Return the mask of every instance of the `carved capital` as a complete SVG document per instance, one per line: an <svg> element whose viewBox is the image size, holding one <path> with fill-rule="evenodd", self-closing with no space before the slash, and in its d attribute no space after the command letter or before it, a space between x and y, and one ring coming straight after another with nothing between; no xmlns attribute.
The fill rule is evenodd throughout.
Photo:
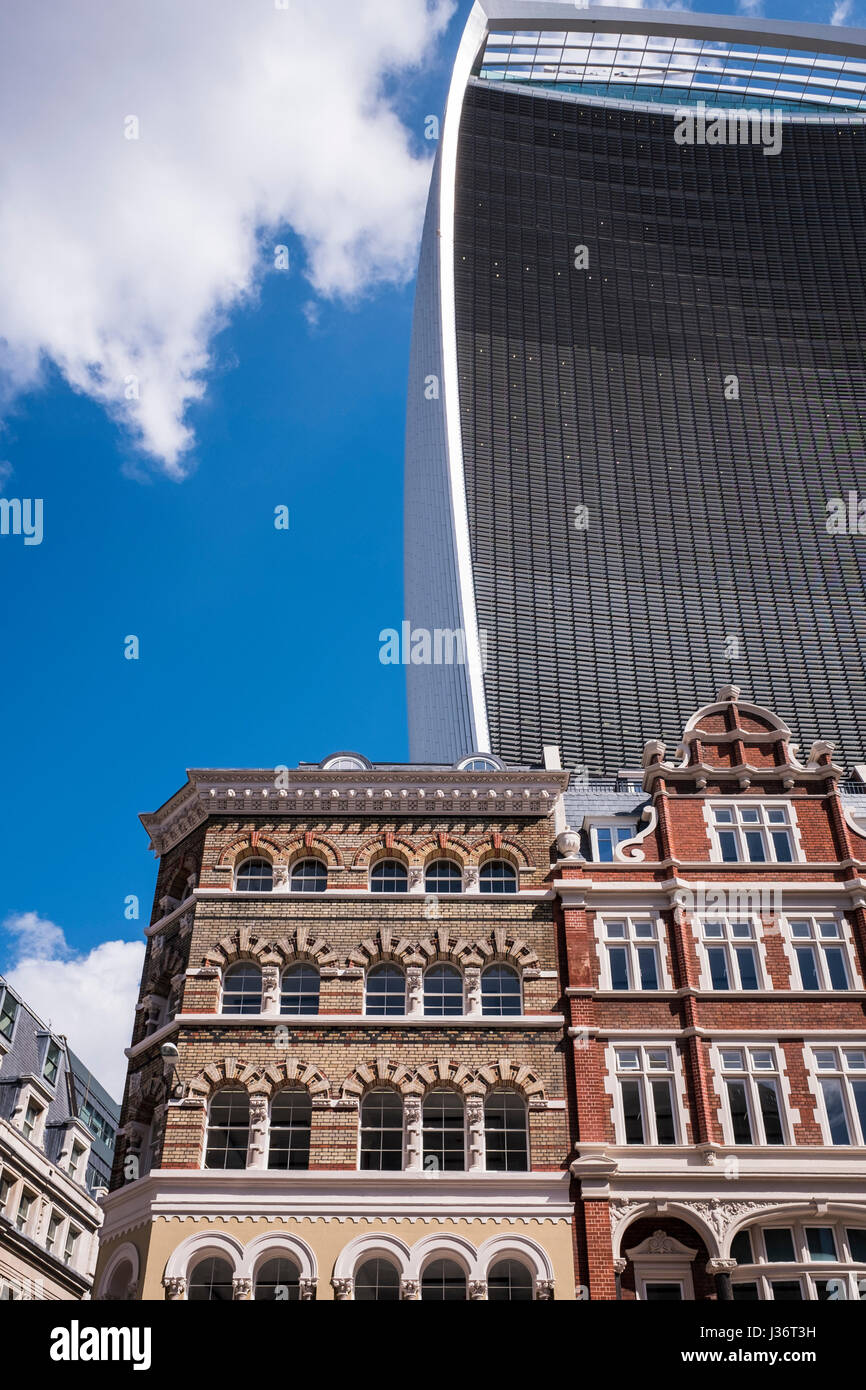
<svg viewBox="0 0 866 1390"><path fill-rule="evenodd" d="M301 1277L299 1281L299 1292L301 1301L312 1301L315 1297L318 1279L310 1277Z"/></svg>
<svg viewBox="0 0 866 1390"><path fill-rule="evenodd" d="M401 1299L409 1301L415 1301L420 1300L420 1281L403 1278L400 1285Z"/></svg>
<svg viewBox="0 0 866 1390"><path fill-rule="evenodd" d="M486 1280L477 1280L475 1281L470 1281L468 1287L468 1295L470 1301L486 1300L488 1295L488 1286Z"/></svg>
<svg viewBox="0 0 866 1390"><path fill-rule="evenodd" d="M353 1291L353 1279L351 1278L332 1278L331 1283L335 1293L335 1297L337 1301L348 1301L352 1299Z"/></svg>
<svg viewBox="0 0 866 1390"><path fill-rule="evenodd" d="M248 1278L235 1277L232 1282L233 1294L234 1301L249 1301L252 1296L252 1281Z"/></svg>
<svg viewBox="0 0 866 1390"><path fill-rule="evenodd" d="M163 1284L166 1294L167 1301L174 1301L183 1300L186 1295L186 1279L182 1277L163 1278Z"/></svg>
<svg viewBox="0 0 866 1390"><path fill-rule="evenodd" d="M550 1301L554 1300L555 1281L552 1279L539 1279L536 1283L536 1299L539 1301Z"/></svg>

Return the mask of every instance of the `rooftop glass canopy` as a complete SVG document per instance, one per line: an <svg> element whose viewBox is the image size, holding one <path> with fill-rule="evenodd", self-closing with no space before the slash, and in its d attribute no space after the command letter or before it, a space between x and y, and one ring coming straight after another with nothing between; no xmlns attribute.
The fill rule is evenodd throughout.
<svg viewBox="0 0 866 1390"><path fill-rule="evenodd" d="M781 110L866 113L866 61L842 56L715 40L635 33L570 32L540 31L489 32L475 74L484 80L528 84L625 100L685 104L703 100L715 106L773 107Z"/></svg>

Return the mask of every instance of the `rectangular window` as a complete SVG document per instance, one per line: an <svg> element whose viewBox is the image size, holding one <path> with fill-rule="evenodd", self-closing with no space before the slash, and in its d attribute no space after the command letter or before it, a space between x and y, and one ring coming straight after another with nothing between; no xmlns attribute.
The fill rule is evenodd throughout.
<svg viewBox="0 0 866 1390"><path fill-rule="evenodd" d="M757 945L757 926L755 921L725 918L699 919L700 940L706 963L711 989L720 991L735 990L749 991L759 989L763 983L760 975Z"/></svg>
<svg viewBox="0 0 866 1390"><path fill-rule="evenodd" d="M842 924L834 919L824 919L811 916L787 920L787 929L794 951L799 977L794 986L807 990L846 990L851 987L850 963L848 957L848 947L843 935Z"/></svg>
<svg viewBox="0 0 866 1390"><path fill-rule="evenodd" d="M733 1143L737 1145L782 1145L786 1142L780 1095L780 1080L775 1050L767 1048L726 1048L721 1050L721 1062Z"/></svg>
<svg viewBox="0 0 866 1390"><path fill-rule="evenodd" d="M852 1260L856 1262L866 1264L866 1228L848 1228L846 1232L849 1247Z"/></svg>
<svg viewBox="0 0 866 1390"><path fill-rule="evenodd" d="M5 1171L0 1178L0 1214L4 1213L15 1180Z"/></svg>
<svg viewBox="0 0 866 1390"><path fill-rule="evenodd" d="M602 922L602 987L614 990L658 990L661 985L661 971L659 951L659 925L654 919L623 918Z"/></svg>
<svg viewBox="0 0 866 1390"><path fill-rule="evenodd" d="M722 862L789 863L794 860L793 812L788 805L773 805L737 802L730 805L711 805L712 831L717 856Z"/></svg>
<svg viewBox="0 0 866 1390"><path fill-rule="evenodd" d="M767 1261L771 1262L784 1263L792 1262L796 1259L792 1229L788 1228L767 1228L763 1231Z"/></svg>
<svg viewBox="0 0 866 1390"><path fill-rule="evenodd" d="M71 1263L74 1259L79 1233L70 1226L66 1238L64 1250L64 1259L66 1263Z"/></svg>
<svg viewBox="0 0 866 1390"><path fill-rule="evenodd" d="M806 1227L806 1235L810 1261L821 1262L835 1262L837 1258L834 1234L831 1227Z"/></svg>
<svg viewBox="0 0 866 1390"><path fill-rule="evenodd" d="M35 1194L24 1189L20 1196L14 1224L18 1231L26 1233L26 1229L28 1224L35 1200Z"/></svg>
<svg viewBox="0 0 866 1390"><path fill-rule="evenodd" d="M22 1131L25 1137L32 1142L34 1142L34 1137L42 1111L41 1107L31 1100L27 1106L22 1126Z"/></svg>
<svg viewBox="0 0 866 1390"><path fill-rule="evenodd" d="M53 1087L56 1081L59 1066L60 1052L59 1045L52 1040L49 1040L46 1050L43 1072L44 1079Z"/></svg>
<svg viewBox="0 0 866 1390"><path fill-rule="evenodd" d="M863 1145L866 1141L866 1053L863 1049L838 1048L815 1048L812 1055L823 1101L825 1134L833 1146Z"/></svg>
<svg viewBox="0 0 866 1390"><path fill-rule="evenodd" d="M0 986L0 1036L4 1037L7 1041L11 1041L13 1033L18 1010L18 1002L6 987Z"/></svg>
<svg viewBox="0 0 866 1390"><path fill-rule="evenodd" d="M56 1254L59 1240L59 1235L62 1224L62 1219L56 1212L52 1212L49 1221L46 1239L46 1247L50 1253Z"/></svg>
<svg viewBox="0 0 866 1390"><path fill-rule="evenodd" d="M622 1141L628 1145L643 1145L664 1146L677 1144L677 1123L674 1102L674 1070L670 1049L645 1046L614 1049L620 1096L623 1132Z"/></svg>
<svg viewBox="0 0 866 1390"><path fill-rule="evenodd" d="M590 827L590 836L593 852L593 858L595 862L614 862L614 846L633 838L636 833L636 826L632 823L627 824L595 824Z"/></svg>

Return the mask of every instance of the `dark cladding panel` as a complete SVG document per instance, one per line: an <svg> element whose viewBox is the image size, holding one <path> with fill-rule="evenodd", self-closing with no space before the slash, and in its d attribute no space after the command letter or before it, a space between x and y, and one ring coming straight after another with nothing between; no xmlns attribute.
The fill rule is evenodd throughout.
<svg viewBox="0 0 866 1390"><path fill-rule="evenodd" d="M866 129L854 123L785 123L781 154L766 156L760 146L678 146L672 117L470 84L466 94L459 149L455 259L461 418L478 618L489 634L486 691L493 749L509 760L537 762L544 743L561 743L565 763L608 773L636 764L648 737L677 738L692 711L729 681L789 719L804 747L818 735L839 740L839 758L849 764L866 756L866 537L827 535L826 501L865 487L866 311ZM575 246L589 247L589 269L574 269ZM740 400L725 400L725 378L738 376ZM588 530L574 526L578 506L588 508Z"/></svg>

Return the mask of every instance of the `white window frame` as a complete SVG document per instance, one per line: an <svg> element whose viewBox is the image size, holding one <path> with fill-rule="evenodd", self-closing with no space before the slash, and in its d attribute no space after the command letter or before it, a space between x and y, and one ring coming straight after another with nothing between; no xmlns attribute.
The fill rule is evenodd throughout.
<svg viewBox="0 0 866 1390"><path fill-rule="evenodd" d="M772 989L772 981L767 968L766 949L763 937L763 927L760 917L753 913L734 914L712 913L701 913L692 915L693 932L697 943L700 966L700 989L711 993L723 995L735 993L742 993L753 996ZM736 947L752 947L756 963L757 988L753 990L742 989L739 963L735 955ZM727 990L714 989L709 954L709 949L724 949L726 956L728 979L732 982ZM707 923L722 923L722 936L712 937L707 935ZM747 922L752 930L748 937L734 935L733 927Z"/></svg>
<svg viewBox="0 0 866 1390"><path fill-rule="evenodd" d="M787 912L781 916L782 943L789 965L791 990L805 990L801 979L797 948L809 945L813 948L817 959L817 972L819 979L819 992L831 994L845 994L845 990L837 990L831 985L824 947L833 946L841 948L848 982L847 990L863 989L863 980L860 976L850 923L842 914L806 912ZM793 923L805 922L810 924L810 937L793 935ZM838 929L836 937L822 936L820 932L821 923L833 922ZM817 991L811 990L805 991L813 995Z"/></svg>
<svg viewBox="0 0 866 1390"><path fill-rule="evenodd" d="M601 817L592 819L588 822L589 838L593 863L616 863L616 846L634 838L638 833L638 824L636 820L627 821L620 817ZM597 830L601 828L615 830L627 830L628 834L622 837L612 836L612 860L601 860L597 835Z"/></svg>
<svg viewBox="0 0 866 1390"><path fill-rule="evenodd" d="M805 1048L807 1073L811 1089L816 1099L816 1111L825 1145L837 1149L850 1149L866 1146L866 1123L861 1123L849 1078L866 1081L866 1068L851 1067L846 1054L857 1053L866 1057L866 1045L837 1041L811 1043ZM840 1080L849 1134L851 1142L847 1145L835 1144L832 1137L824 1090L821 1081L825 1079ZM822 1068L818 1066L817 1053L834 1052L836 1063L834 1069Z"/></svg>
<svg viewBox="0 0 866 1390"><path fill-rule="evenodd" d="M653 913L595 913L594 931L596 936L600 989L622 995L632 992L653 995L673 988L668 967L664 922ZM629 990L613 990L609 951L610 947L626 948L629 979ZM655 950L658 987L654 990L644 988L640 982L640 973L637 949L651 947ZM610 937L609 928L624 923L625 935L621 937ZM652 926L653 936L639 936L635 928L648 924Z"/></svg>
<svg viewBox="0 0 866 1390"><path fill-rule="evenodd" d="M866 1291L866 1263L857 1263L851 1251L847 1231L857 1224L856 1219L848 1217L824 1217L808 1214L798 1214L787 1218L755 1223L742 1228L750 1235L753 1260L748 1264L737 1264L732 1280L733 1286L752 1283L758 1285L759 1301L773 1301L771 1286L773 1281L800 1282L801 1292L805 1284L805 1301L819 1301L815 1281L837 1280L844 1291L840 1296L840 1301L861 1299ZM795 1258L791 1261L770 1261L767 1257L765 1231L786 1229L791 1231ZM808 1228L831 1228L837 1249L835 1260L819 1261L812 1258L808 1245Z"/></svg>
<svg viewBox="0 0 866 1390"><path fill-rule="evenodd" d="M791 1107L790 1080L784 1074L783 1066L777 1045L744 1041L728 1040L713 1045L711 1055L721 1104L720 1111L725 1146L739 1148L780 1150L793 1144L794 1124L799 1121L799 1111ZM783 1140L781 1145L767 1145L763 1115L761 1110L757 1082L764 1079L771 1079L775 1082ZM752 1144L740 1144L734 1135L727 1080L745 1080ZM725 1066L723 1054L737 1051L743 1055L744 1063L742 1069ZM772 1068L763 1068L757 1065L755 1054L769 1053L773 1062Z"/></svg>
<svg viewBox="0 0 866 1390"><path fill-rule="evenodd" d="M687 1112L684 1077L680 1052L672 1041L657 1042L645 1040L638 1042L618 1042L609 1044L607 1050L607 1067L612 1097L612 1111L616 1146L632 1151L656 1147L668 1151L685 1144ZM670 1086L674 1129L674 1144L659 1145L657 1140L656 1117L649 1090L650 1080L667 1080ZM642 1125L645 1138L642 1145L627 1143L625 1118L620 1079L637 1080L640 1087ZM672 1065L664 1069L650 1068L647 1056L648 1051L668 1053ZM620 1065L618 1053L638 1051L639 1068L627 1069Z"/></svg>
<svg viewBox="0 0 866 1390"><path fill-rule="evenodd" d="M710 861L718 863L742 863L763 865L805 862L795 808L790 801L773 799L766 800L714 798L704 802L703 810L710 843ZM746 832L761 832L766 855L764 860L753 860L746 853ZM778 860L772 838L772 831L784 831L788 833L792 851L792 860ZM736 861L723 860L719 832L733 832L737 840L738 856ZM732 821L728 824L716 824L715 812L729 809ZM742 810L758 812L759 820L754 823L742 822ZM767 817L767 811L784 811L784 822L771 823Z"/></svg>
<svg viewBox="0 0 866 1390"><path fill-rule="evenodd" d="M15 1212L12 1223L16 1230L25 1235L31 1235L31 1227L38 1209L38 1193L33 1187L29 1187L26 1181L22 1181L15 1205ZM21 1205L25 1198L29 1199L29 1208L22 1227L19 1223Z"/></svg>

